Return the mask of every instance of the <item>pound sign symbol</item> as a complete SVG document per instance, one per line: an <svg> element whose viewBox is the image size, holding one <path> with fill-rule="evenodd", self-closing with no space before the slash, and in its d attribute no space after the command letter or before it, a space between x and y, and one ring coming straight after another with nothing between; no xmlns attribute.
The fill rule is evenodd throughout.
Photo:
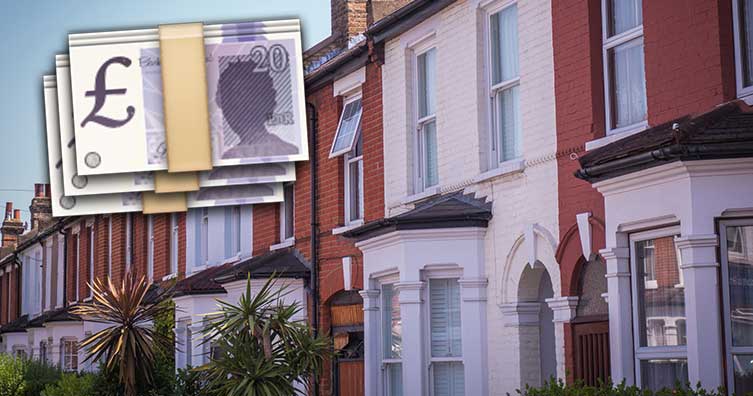
<svg viewBox="0 0 753 396"><path fill-rule="evenodd" d="M106 89L106 72L109 66L115 63L118 63L126 67L130 66L132 62L129 58L120 56L111 58L104 63L99 69L96 76L95 86L93 90L85 92L86 97L95 96L95 101L94 106L91 112L81 123L81 128L91 121L97 123L109 128L117 128L126 124L132 119L135 113L135 108L131 106L126 107L127 116L124 120L119 120L99 115L98 112L103 108L107 95L122 95L127 92L127 88L117 89Z"/></svg>

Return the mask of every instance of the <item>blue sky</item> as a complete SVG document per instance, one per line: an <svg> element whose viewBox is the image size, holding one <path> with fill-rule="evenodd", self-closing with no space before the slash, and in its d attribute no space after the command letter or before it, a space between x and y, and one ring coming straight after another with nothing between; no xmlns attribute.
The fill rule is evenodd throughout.
<svg viewBox="0 0 753 396"><path fill-rule="evenodd" d="M310 47L330 34L330 0L85 0L0 0L0 102L0 207L7 201L14 201L14 207L22 209L23 218L28 220L28 210L34 183L47 182L48 176L42 96L42 75L54 73L54 54L67 52L67 33L150 27L166 23L191 22L226 22L296 17L302 20L304 48Z"/></svg>

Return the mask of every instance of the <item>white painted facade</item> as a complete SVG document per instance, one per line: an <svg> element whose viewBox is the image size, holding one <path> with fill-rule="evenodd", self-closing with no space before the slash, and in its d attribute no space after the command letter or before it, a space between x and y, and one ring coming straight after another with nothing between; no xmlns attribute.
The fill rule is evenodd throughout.
<svg viewBox="0 0 753 396"><path fill-rule="evenodd" d="M392 283L399 293L402 322L402 373L404 394L431 395L431 357L426 354L429 336L421 319L428 309L425 287L432 276L456 276L461 290L462 353L465 395L505 394L530 384L538 386L545 371L564 377L564 343L562 323L570 319L577 301L561 298L559 269L554 257L558 241L558 215L554 83L550 2L459 0L386 44L383 71L384 141L386 217L409 211L417 201L443 193L461 190L492 203L493 217L487 229L455 229L396 232L357 244L364 253L364 292L366 344L366 395L389 394L381 364L381 313L380 284ZM489 15L510 6L517 6L518 24L521 156L498 164L490 158L491 118L489 64ZM436 49L436 119L438 184L419 192L414 189L416 54L429 48ZM547 293L541 293L545 284L550 285Z"/></svg>
<svg viewBox="0 0 753 396"><path fill-rule="evenodd" d="M641 360L634 346L635 316L631 310L632 267L635 261L632 252L631 240L635 235L653 233L658 236L675 236L684 293L687 345L678 348L682 358L687 359L687 374L691 385L700 382L706 389L732 385L732 372L724 372L725 359L730 359L723 346L730 344L725 339L722 299L728 280L724 278L725 245L719 245L724 236L718 231L731 221L753 224L753 159L729 159L685 162L674 162L593 184L604 195L606 212L606 249L600 251L607 264L611 362L612 378L625 378L627 382L641 384L639 365ZM660 356L668 357L675 352L658 350Z"/></svg>

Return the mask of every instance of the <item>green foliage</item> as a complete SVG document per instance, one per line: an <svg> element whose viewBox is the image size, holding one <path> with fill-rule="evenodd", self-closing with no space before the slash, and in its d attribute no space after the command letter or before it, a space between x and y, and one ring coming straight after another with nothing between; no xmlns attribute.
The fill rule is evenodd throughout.
<svg viewBox="0 0 753 396"><path fill-rule="evenodd" d="M175 392L175 396L209 396L210 394L207 372L191 369L179 369L176 381Z"/></svg>
<svg viewBox="0 0 753 396"><path fill-rule="evenodd" d="M59 367L40 360L32 360L25 362L25 371L24 373L25 387L24 396L39 396L48 385L53 384L61 378L62 373Z"/></svg>
<svg viewBox="0 0 753 396"><path fill-rule="evenodd" d="M212 340L215 352L208 363L199 369L207 372L212 390L216 395L239 396L264 395L269 396L288 396L296 394L305 394L305 390L295 388L298 380L314 377L319 374L322 363L329 355L330 345L328 338L321 336L315 337L307 324L295 319L301 308L299 303L285 304L282 298L288 294L287 287L276 285L276 276L272 276L256 294L252 296L250 278L247 283L246 291L236 304L218 300L220 311L205 330L205 340Z"/></svg>
<svg viewBox="0 0 753 396"><path fill-rule="evenodd" d="M4 354L0 354L0 396L24 396L25 389L26 385L24 379L25 362L22 358L17 358Z"/></svg>
<svg viewBox="0 0 753 396"><path fill-rule="evenodd" d="M174 324L175 312L175 303L171 300L164 300L161 304L167 307L155 317L154 324L155 332L162 338L168 339L170 342L163 345L157 345L155 349L155 362L153 374L153 383L148 390L142 390L141 393L150 396L168 396L172 395L176 387L175 362Z"/></svg>
<svg viewBox="0 0 753 396"><path fill-rule="evenodd" d="M693 387L688 384L683 385L678 382L674 388L665 388L657 391L653 391L646 389L641 389L635 386L628 386L623 382L615 385L610 382L600 384L596 386L587 386L580 382L573 384L566 384L561 380L552 379L544 384L542 387L527 387L523 390L518 390L517 393L523 396L725 396L726 393L723 388L715 390L706 390L701 388L700 384Z"/></svg>
<svg viewBox="0 0 753 396"><path fill-rule="evenodd" d="M92 374L86 374L80 375L73 373L65 373L56 383L48 385L43 391L42 396L95 396L95 386L96 376Z"/></svg>

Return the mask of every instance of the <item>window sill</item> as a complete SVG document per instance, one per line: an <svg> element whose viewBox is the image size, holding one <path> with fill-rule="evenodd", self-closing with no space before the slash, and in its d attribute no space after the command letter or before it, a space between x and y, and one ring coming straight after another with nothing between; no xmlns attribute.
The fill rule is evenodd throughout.
<svg viewBox="0 0 753 396"><path fill-rule="evenodd" d="M748 105L753 105L753 87L747 87L740 90L742 91L738 93L737 97L738 99L743 101Z"/></svg>
<svg viewBox="0 0 753 396"><path fill-rule="evenodd" d="M92 301L94 297L90 296L85 298L82 301L82 302L87 303Z"/></svg>
<svg viewBox="0 0 753 396"><path fill-rule="evenodd" d="M474 180L476 183L485 181L501 176L507 175L524 171L525 167L525 160L522 158L515 159L506 161L499 164L498 167L487 171L477 176Z"/></svg>
<svg viewBox="0 0 753 396"><path fill-rule="evenodd" d="M290 238L280 243L273 245L270 246L269 250L272 251L281 249L293 246L295 243L295 238Z"/></svg>
<svg viewBox="0 0 753 396"><path fill-rule="evenodd" d="M361 226L364 224L364 220L357 220L351 222L347 225L335 228L334 227L331 231L333 235L338 235L346 232Z"/></svg>
<svg viewBox="0 0 753 396"><path fill-rule="evenodd" d="M617 141L645 130L648 126L647 120L643 122L626 127L614 130L607 136L587 142L586 141L585 148L587 152Z"/></svg>
<svg viewBox="0 0 753 396"><path fill-rule="evenodd" d="M161 278L163 279L160 280L165 281L170 280L176 278L177 276L176 272L171 274L167 275Z"/></svg>
<svg viewBox="0 0 753 396"><path fill-rule="evenodd" d="M439 186L433 186L419 193L414 194L406 197L401 201L401 204L405 205L414 203L425 199L433 196L439 194L440 190Z"/></svg>

